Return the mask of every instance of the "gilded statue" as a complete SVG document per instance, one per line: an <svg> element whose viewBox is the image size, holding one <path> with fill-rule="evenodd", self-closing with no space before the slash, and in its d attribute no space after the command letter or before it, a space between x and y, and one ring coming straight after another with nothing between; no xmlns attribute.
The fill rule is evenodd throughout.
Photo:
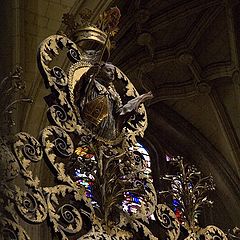
<svg viewBox="0 0 240 240"><path fill-rule="evenodd" d="M147 99L152 98L152 93L150 92L137 97L129 101L125 104L122 103L122 100L119 94L116 90L113 83L114 83L116 76L116 70L115 66L110 63L94 64L81 78L78 85L75 89L75 103L78 107L81 115L85 124L88 129L92 129L93 133L98 137L110 140L115 139L121 132L123 124L127 121L132 114L135 114L140 104Z"/></svg>

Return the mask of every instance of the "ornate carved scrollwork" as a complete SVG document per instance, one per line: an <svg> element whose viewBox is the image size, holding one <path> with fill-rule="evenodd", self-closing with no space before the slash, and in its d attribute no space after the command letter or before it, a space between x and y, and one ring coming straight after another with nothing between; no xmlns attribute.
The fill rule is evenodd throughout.
<svg viewBox="0 0 240 240"><path fill-rule="evenodd" d="M29 222L34 223L40 223L44 221L46 219L47 215L47 208L44 197L43 196L40 191L37 191L37 193L29 192L22 191L20 188L16 188L16 190L15 195L16 193L15 200L16 206L20 213L23 218Z"/></svg>
<svg viewBox="0 0 240 240"><path fill-rule="evenodd" d="M11 220L7 218L2 218L0 221L0 222L2 226L1 232L3 239L20 240L30 240L30 238L27 234L25 230L18 224Z"/></svg>
<svg viewBox="0 0 240 240"><path fill-rule="evenodd" d="M20 169L17 160L14 155L10 150L7 145L6 141L4 141L1 137L0 140L0 152L1 166L2 174L0 178L2 183L5 182L12 180L18 176Z"/></svg>
<svg viewBox="0 0 240 240"><path fill-rule="evenodd" d="M50 126L46 128L45 128L42 133L42 142L45 153L49 162L55 169L57 173L58 177L59 180L70 183L71 185L74 184L72 179L68 176L65 173L65 166L63 162L61 162L61 159L67 159L73 154L74 150L73 142L72 141L68 134L62 129L58 127L54 126Z"/></svg>
<svg viewBox="0 0 240 240"><path fill-rule="evenodd" d="M179 239L178 238L180 234L180 225L178 220L177 219L175 214L167 205L163 204L158 204L156 208L156 213L157 217L160 222L161 226L166 229L168 237L172 240L177 239Z"/></svg>
<svg viewBox="0 0 240 240"><path fill-rule="evenodd" d="M20 132L15 137L15 141L13 145L15 154L18 160L21 167L21 172L22 176L26 179L26 184L29 188L29 191L22 191L19 187L15 186L15 200L16 206L23 218L30 222L35 223L41 223L46 219L47 215L47 206L43 194L42 189L39 185L40 181L39 181L38 177L33 178L32 171L28 170L29 165L30 166L31 162L35 163L41 160L43 156L43 152L41 144L33 137L26 133Z"/></svg>
<svg viewBox="0 0 240 240"><path fill-rule="evenodd" d="M74 234L79 232L82 228L82 219L81 215L79 211L79 207L81 204L80 200L84 199L87 203L89 202L84 195L84 190L75 188L64 185L58 185L54 187L45 188L44 191L46 194L46 198L48 209L49 219L53 226L55 232L59 232L63 240L64 239L68 239L66 234ZM71 205L71 201L74 201L75 205L77 203L79 204L78 209L72 204ZM67 201L61 200L66 197ZM69 198L71 194L72 198Z"/></svg>
<svg viewBox="0 0 240 240"><path fill-rule="evenodd" d="M16 139L13 146L14 148L15 155L16 155L18 159L20 164L25 171L29 165L31 161L36 162L40 161L42 159L43 155L42 147L41 146L39 142L33 137L26 133L25 133L21 132L23 133L19 133L16 135Z"/></svg>
<svg viewBox="0 0 240 240"><path fill-rule="evenodd" d="M62 128L66 131L68 132L72 132L75 131L76 127L76 122L77 122L75 114L72 111L72 109L70 105L66 102L62 105L61 104L57 105L52 105L48 110L50 117L50 121L52 120L53 123Z"/></svg>
<svg viewBox="0 0 240 240"><path fill-rule="evenodd" d="M222 230L215 226L210 225L205 228L201 230L200 229L199 235L204 235L205 239L208 240L216 239L217 240L227 240L226 234L224 234L224 232Z"/></svg>

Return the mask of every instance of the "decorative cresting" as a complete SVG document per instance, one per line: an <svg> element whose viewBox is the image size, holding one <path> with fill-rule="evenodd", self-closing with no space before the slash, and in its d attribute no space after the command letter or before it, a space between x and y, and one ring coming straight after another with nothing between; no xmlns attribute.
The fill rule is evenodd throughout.
<svg viewBox="0 0 240 240"><path fill-rule="evenodd" d="M0 89L1 97L5 100L0 102L0 123L1 121L0 130L0 136L3 137L8 138L10 134L11 136L12 129L16 123L14 122L13 117L14 110L16 109L16 105L19 105L25 103L30 103L33 101L32 100L24 95L25 83L24 78L23 80L22 74L23 72L21 67L17 66L16 65L14 71L9 73L9 75L4 78L0 80Z"/></svg>
<svg viewBox="0 0 240 240"><path fill-rule="evenodd" d="M199 217L202 211L203 205L211 205L214 203L208 199L208 192L215 189L213 182L213 178L211 176L203 177L202 176L201 172L196 169L196 167L189 165L184 165L182 157L179 156L175 158L171 158L170 162L178 168L178 171L176 175L166 175L162 178L170 183L170 190L162 192L162 198L165 194L165 199L170 198L176 214L170 210L168 216L164 218L167 226L170 221L170 217L172 214L176 215L178 220L178 227L175 227L175 236L179 236L180 232L180 226L186 230L188 236L184 239L190 240L201 239L209 240L220 239L227 240L226 234L222 230L215 226L211 225L204 228L200 227L199 221Z"/></svg>
<svg viewBox="0 0 240 240"><path fill-rule="evenodd" d="M92 18L93 12L89 9L84 9L80 12L78 16L74 16L68 13L63 15L63 22L67 27L64 32L59 32L68 37L68 38L72 40L80 47L84 46L88 49L92 49L91 46L95 45L95 56L98 56L99 53L103 56L105 50L107 50L107 57L111 56L110 55L110 51L114 44L111 43L110 38L114 36L118 31L118 25L121 14L117 7L113 7L105 11L100 15L95 23L92 22Z"/></svg>
<svg viewBox="0 0 240 240"><path fill-rule="evenodd" d="M20 171L20 167L18 161L9 147L9 143L15 122L13 117L15 108L16 110L16 105L20 103L31 102L31 100L24 95L23 91L25 87L25 83L22 77L22 68L17 66L16 66L14 71L0 81L0 90L3 101L1 101L0 106L0 112L1 110L0 119L1 124L0 129L0 231L0 236L4 239L30 239L27 234L22 227L18 224L19 220L17 215L14 209L14 204L11 200L15 198L14 194L16 194L18 189L10 189L8 183L18 177Z"/></svg>

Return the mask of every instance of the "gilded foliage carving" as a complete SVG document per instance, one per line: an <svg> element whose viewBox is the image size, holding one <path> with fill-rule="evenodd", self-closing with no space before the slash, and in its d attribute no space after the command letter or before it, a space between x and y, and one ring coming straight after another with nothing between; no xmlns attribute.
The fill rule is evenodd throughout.
<svg viewBox="0 0 240 240"><path fill-rule="evenodd" d="M84 196L84 191L81 189L79 189L64 185L58 185L53 187L43 188L46 195L46 199L48 208L49 219L52 224L53 228L56 233L60 233L62 239L68 239L66 233L72 234L77 233L81 230L82 226L82 218L80 213L78 209L71 204L64 201L63 198L68 197L66 196L72 195L72 199L81 206L80 200L83 199L87 202L87 200ZM67 198L68 200L71 198Z"/></svg>

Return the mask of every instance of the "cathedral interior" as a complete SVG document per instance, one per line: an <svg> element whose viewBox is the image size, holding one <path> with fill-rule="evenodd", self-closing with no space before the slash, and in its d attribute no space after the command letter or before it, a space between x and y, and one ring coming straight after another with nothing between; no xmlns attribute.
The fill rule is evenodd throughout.
<svg viewBox="0 0 240 240"><path fill-rule="evenodd" d="M160 193L164 187L160 177L167 173L170 167L166 157L183 157L185 163L196 166L204 176L212 175L215 186L215 190L211 192L209 197L214 203L212 207L204 207L202 212L201 225L215 225L226 233L236 227L240 227L240 77L239 69L240 65L240 1L234 0L90 0L3 0L0 11L1 25L1 39L0 50L1 54L0 75L2 80L19 65L22 69L22 78L24 82L24 89L1 99L1 113L14 98L24 96L27 100L17 104L10 117L14 120L13 126L1 128L2 135L13 135L19 132L27 132L36 138L49 123L46 112L48 107L44 99L49 94L49 90L45 88L43 78L38 70L37 53L40 43L49 36L66 31L66 27L62 21L63 14L69 13L76 17L83 9L90 9L93 14L90 19L94 22L99 14L111 7L117 6L121 12L118 31L114 38L115 45L111 51L108 61L116 66L126 74L140 94L152 92L153 98L145 102L148 119L148 125L143 138L139 140L148 152L151 160L151 167L153 182L156 192ZM32 240L54 239L47 223L33 225L27 222L20 221ZM44 187L55 182L51 179L51 172L45 163L41 162L32 168L32 173L38 176ZM64 66L65 58L57 66ZM157 195L160 200L162 195Z"/></svg>

